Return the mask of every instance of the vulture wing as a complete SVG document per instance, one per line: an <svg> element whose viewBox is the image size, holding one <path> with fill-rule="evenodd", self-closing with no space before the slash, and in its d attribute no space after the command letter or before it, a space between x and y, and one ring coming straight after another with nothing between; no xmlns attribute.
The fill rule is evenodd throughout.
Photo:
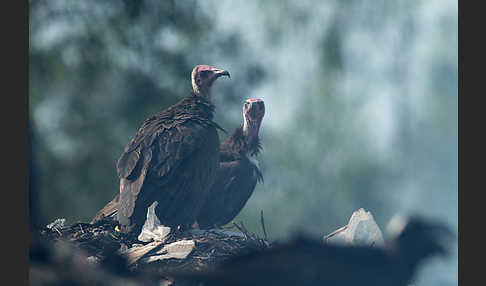
<svg viewBox="0 0 486 286"><path fill-rule="evenodd" d="M261 174L257 167L252 164L247 158L242 159L220 162L217 176L211 190L209 199L206 202L198 216L198 223L201 228L209 228L215 225L223 225L229 223L233 218L237 216L250 197L257 183L261 179Z"/></svg>
<svg viewBox="0 0 486 286"><path fill-rule="evenodd" d="M168 200L179 197L178 193L191 192L189 185L181 181L183 177L179 173L187 172L189 168L197 168L197 161L193 167L189 167L191 160L204 160L199 153L203 153L208 156L212 156L217 161L217 149L219 142L215 123L208 119L196 114L185 113L183 108L177 108L182 102L157 115L146 120L125 149L117 164L117 169L120 179L120 197L118 209L118 219L122 227L131 224L130 218L134 215L136 208L140 209L136 215L136 220L144 219L147 207L154 201L160 198L161 194L154 194L154 192L162 193ZM166 187L170 184L179 187ZM208 176L214 175L209 171ZM188 172L189 176L195 173ZM203 180L198 183L207 183ZM174 180L180 181L174 184Z"/></svg>
<svg viewBox="0 0 486 286"><path fill-rule="evenodd" d="M238 160L240 161L224 162L220 163L220 169L223 174L224 172L223 179L224 184L223 189L227 191L223 195L226 199L226 203L224 215L221 219L221 225L225 224L231 221L243 208L253 192L258 180L261 176L261 174L257 167L252 164L247 160Z"/></svg>
<svg viewBox="0 0 486 286"><path fill-rule="evenodd" d="M162 187L171 180L172 170L176 170L178 166L194 152L198 148L197 139L204 133L204 128L188 128L182 124L179 126L173 122L172 125L165 125L161 122L157 122L153 117L146 121L126 148L119 160L117 164L117 169L120 180L120 193L101 210L97 214L92 222L95 222L105 217L111 216L117 213L118 207L124 217L130 217L133 213L135 205L145 180L148 176L153 180L157 180L157 186ZM150 191L154 191L154 188L146 188L141 199L152 197ZM119 207L119 201L120 196L123 198ZM161 128L157 130L157 126L164 126Z"/></svg>

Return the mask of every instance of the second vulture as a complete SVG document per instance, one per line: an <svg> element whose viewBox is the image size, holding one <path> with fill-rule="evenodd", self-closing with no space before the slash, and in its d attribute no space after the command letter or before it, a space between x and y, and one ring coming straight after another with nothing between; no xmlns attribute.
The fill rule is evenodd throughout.
<svg viewBox="0 0 486 286"><path fill-rule="evenodd" d="M258 181L263 181L262 175L259 169L258 162L255 158L260 151L261 147L259 139L259 131L265 111L264 101L260 99L256 99L252 98L245 101L243 108L243 125L236 129L232 135L221 144L219 152L220 156L219 168L215 182L210 191L206 201L197 217L197 221L200 228L210 228L214 226L221 226L230 222L243 208L253 192Z"/></svg>

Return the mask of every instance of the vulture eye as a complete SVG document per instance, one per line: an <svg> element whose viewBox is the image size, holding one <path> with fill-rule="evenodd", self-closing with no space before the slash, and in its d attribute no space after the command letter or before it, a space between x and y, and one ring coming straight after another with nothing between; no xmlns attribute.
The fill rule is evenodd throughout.
<svg viewBox="0 0 486 286"><path fill-rule="evenodd" d="M211 71L205 70L204 70L200 72L201 77L206 78L208 75L209 77L210 72Z"/></svg>

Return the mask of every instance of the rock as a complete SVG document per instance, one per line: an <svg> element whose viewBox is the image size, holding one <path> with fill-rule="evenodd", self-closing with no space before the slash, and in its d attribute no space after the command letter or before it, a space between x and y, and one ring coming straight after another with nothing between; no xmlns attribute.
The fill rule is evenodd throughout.
<svg viewBox="0 0 486 286"><path fill-rule="evenodd" d="M353 213L347 225L341 228L324 237L324 242L329 243L335 243L349 245L374 246L384 247L384 241L382 233L375 221L371 213L366 211L362 208L361 208Z"/></svg>

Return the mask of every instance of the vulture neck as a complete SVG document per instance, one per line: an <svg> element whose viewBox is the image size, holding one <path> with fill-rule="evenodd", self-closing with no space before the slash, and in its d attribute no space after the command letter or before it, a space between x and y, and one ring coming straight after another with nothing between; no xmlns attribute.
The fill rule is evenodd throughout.
<svg viewBox="0 0 486 286"><path fill-rule="evenodd" d="M256 121L248 121L245 115L243 121L244 123L242 127L242 132L243 136L245 136L247 141L250 142L254 141L258 139L259 130L260 122Z"/></svg>
<svg viewBox="0 0 486 286"><path fill-rule="evenodd" d="M211 94L210 89L211 91L211 86L204 85L200 86L197 84L194 78L192 78L192 83L193 91L195 95L206 99L209 100L211 96Z"/></svg>
<svg viewBox="0 0 486 286"><path fill-rule="evenodd" d="M212 121L215 109L215 106L211 102L211 101L192 92L187 96L185 97L175 105L169 108L168 112L169 111L175 119L181 120L182 119L186 120L190 118L202 118L210 120L210 124L214 126L218 129L221 129L221 127ZM162 112L161 115L162 116L166 115L166 113Z"/></svg>
<svg viewBox="0 0 486 286"><path fill-rule="evenodd" d="M252 136L248 136L248 130L245 131L245 125L243 125L235 130L235 131L231 137L227 139L224 143L225 149L231 149L233 153L238 154L245 156L255 156L260 152L261 146L259 141L258 134L254 137Z"/></svg>
<svg viewBox="0 0 486 286"><path fill-rule="evenodd" d="M204 89L199 87L195 87L197 88L194 88L194 93L195 95L205 99L208 100L210 100L211 96L211 93L209 87L208 89Z"/></svg>

